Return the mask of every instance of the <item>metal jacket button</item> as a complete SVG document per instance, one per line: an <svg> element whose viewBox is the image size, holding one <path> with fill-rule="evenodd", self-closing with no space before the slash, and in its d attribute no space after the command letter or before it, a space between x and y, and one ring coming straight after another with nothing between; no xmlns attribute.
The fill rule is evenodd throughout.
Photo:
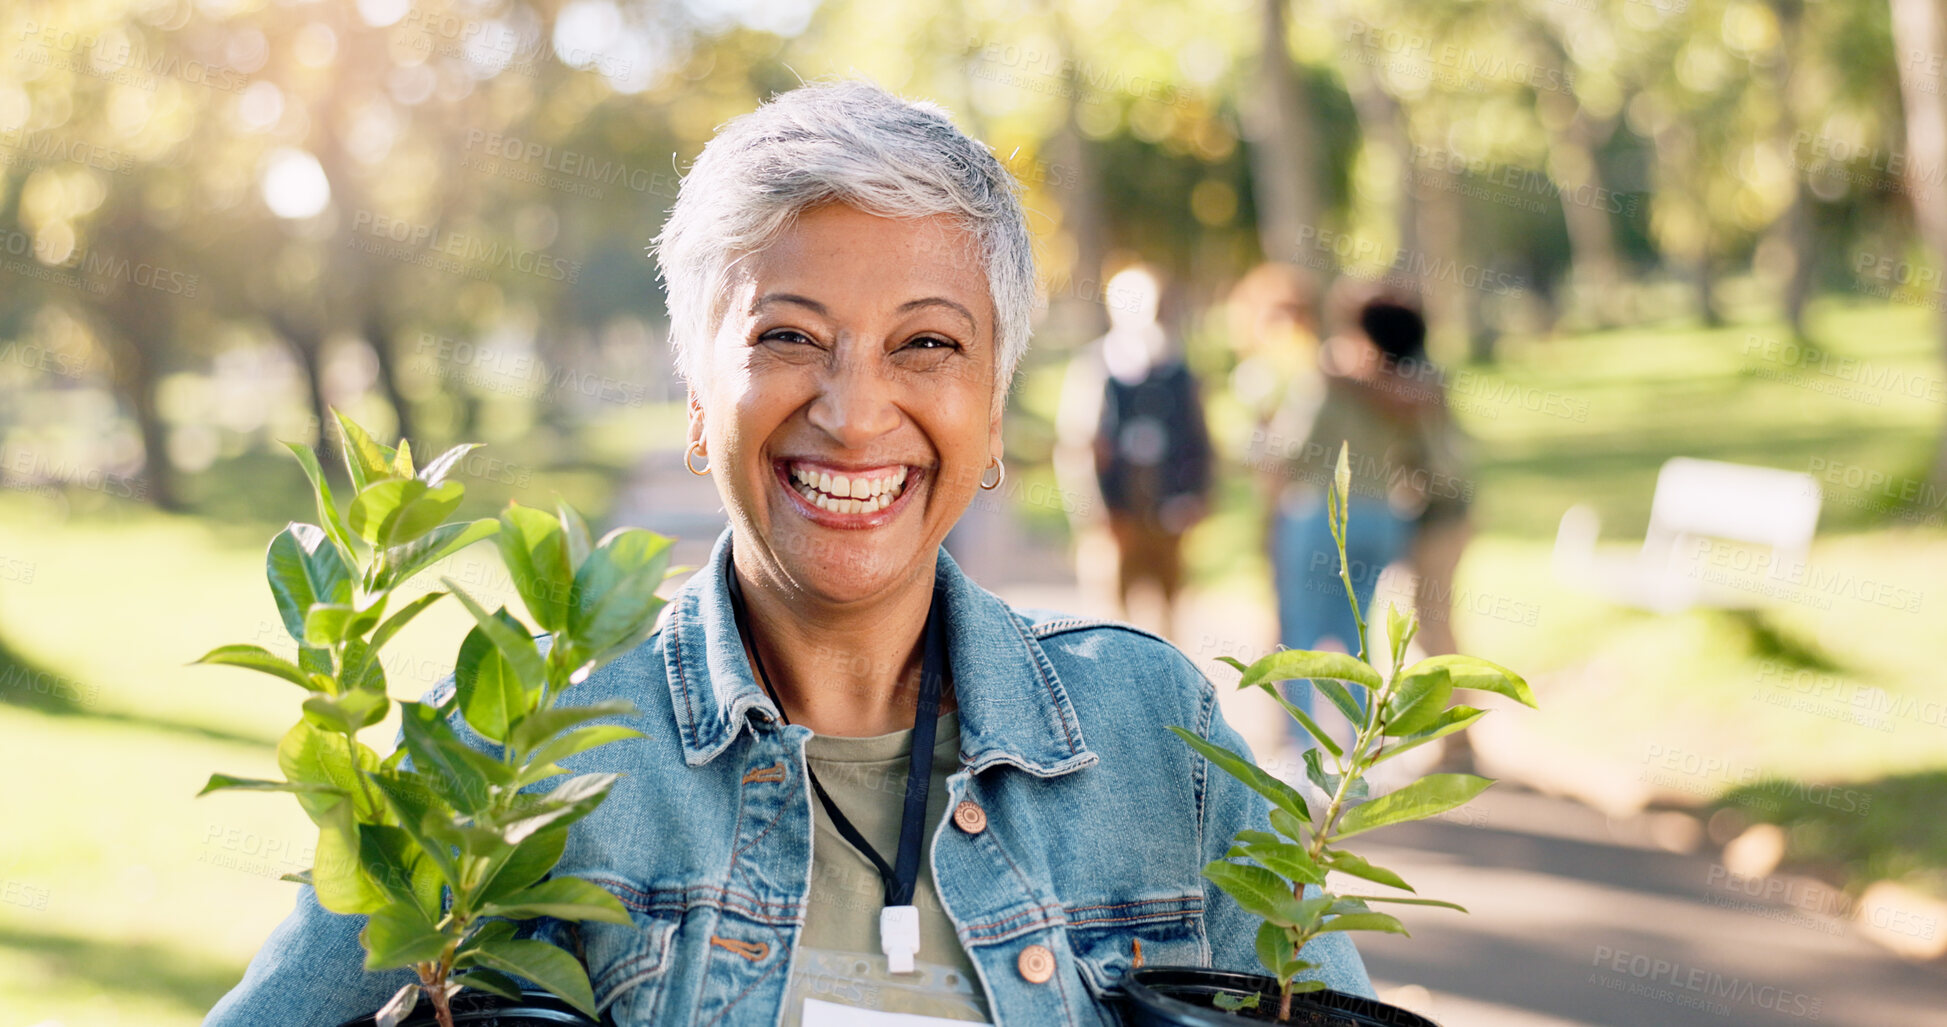
<svg viewBox="0 0 1947 1027"><path fill-rule="evenodd" d="M971 835L981 833L987 825L987 816L980 806L969 800L963 800L955 807L953 818L954 824L964 832Z"/></svg>
<svg viewBox="0 0 1947 1027"><path fill-rule="evenodd" d="M1017 963L1020 974L1026 981L1036 984L1046 983L1052 977L1055 969L1055 959L1052 953L1047 947L1037 944L1026 947L1020 954Z"/></svg>

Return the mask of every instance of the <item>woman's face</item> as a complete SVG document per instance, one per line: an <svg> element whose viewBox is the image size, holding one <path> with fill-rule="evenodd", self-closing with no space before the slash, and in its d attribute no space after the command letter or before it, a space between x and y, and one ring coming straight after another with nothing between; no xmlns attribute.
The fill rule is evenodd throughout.
<svg viewBox="0 0 1947 1027"><path fill-rule="evenodd" d="M727 276L720 323L691 392L690 440L702 440L736 534L739 569L747 576L833 603L869 602L932 570L937 547L971 500L984 469L1001 451L994 308L977 241L944 217L909 220L880 218L840 204L806 210L771 246L735 260Z"/></svg>

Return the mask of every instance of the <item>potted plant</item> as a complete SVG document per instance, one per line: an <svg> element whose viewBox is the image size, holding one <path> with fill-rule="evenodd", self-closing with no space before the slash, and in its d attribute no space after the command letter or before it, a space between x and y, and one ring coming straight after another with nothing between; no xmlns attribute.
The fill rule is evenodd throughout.
<svg viewBox="0 0 1947 1027"><path fill-rule="evenodd" d="M1358 629L1359 654L1286 650L1249 664L1225 660L1243 673L1239 688L1262 687L1317 741L1304 755L1306 777L1324 797L1323 805L1258 767L1249 757L1215 745L1178 726L1171 729L1217 767L1269 800L1271 831L1240 830L1226 858L1210 862L1202 872L1261 922L1255 949L1269 977L1188 967L1141 968L1132 973L1124 986L1136 1027L1182 1027L1262 1022L1332 1025L1431 1025L1412 1012L1296 979L1314 965L1300 957L1306 943L1331 931L1407 932L1399 918L1372 908L1377 902L1462 908L1450 902L1417 897L1402 877L1341 847L1345 839L1380 827L1430 817L1469 802L1493 782L1477 775L1430 774L1370 801L1365 776L1374 766L1473 725L1486 711L1451 702L1457 689L1483 689L1534 707L1533 693L1519 675L1487 661L1460 655L1435 656L1405 667L1406 650L1418 626L1414 618L1389 607L1387 630L1391 672L1382 676L1374 664L1345 554L1346 505L1350 475L1347 449L1341 447L1327 507L1344 585ZM1348 748L1277 691L1278 680L1308 678L1357 728ZM1390 888L1395 894L1355 894L1337 889L1346 876Z"/></svg>
<svg viewBox="0 0 1947 1027"><path fill-rule="evenodd" d="M597 1014L585 969L571 953L547 941L517 936L517 922L539 917L629 923L628 913L613 894L581 878L549 876L563 853L569 826L602 803L616 774L570 774L560 760L640 732L593 720L636 713L632 703L565 706L563 694L601 665L638 645L652 630L672 541L641 529L623 528L593 542L583 520L563 503L554 514L511 504L498 518L449 523L465 491L450 475L473 445L458 446L416 470L408 443L385 447L341 414L342 448L354 495L341 513L313 452L292 444L314 490L320 524L291 523L269 544L267 576L283 624L298 646L294 662L255 645L222 645L198 662L257 670L306 690L301 719L283 736L276 752L284 780L253 780L215 773L201 794L223 790L291 791L320 831L312 868L287 878L311 885L324 909L367 918L360 937L369 971L411 967L418 977L361 1024L436 1023L448 1027L487 1015L497 1024L589 1024ZM390 705L381 653L402 627L450 591L476 622L457 648L453 689L438 705L401 701L401 743L383 758L357 736L386 716ZM454 584L405 600L407 582L466 546L490 537L542 640L506 607L490 611ZM489 746L464 741L452 720L455 713ZM464 988L494 999L454 1002ZM408 1020L422 994L432 1012ZM525 993L517 977L543 990Z"/></svg>

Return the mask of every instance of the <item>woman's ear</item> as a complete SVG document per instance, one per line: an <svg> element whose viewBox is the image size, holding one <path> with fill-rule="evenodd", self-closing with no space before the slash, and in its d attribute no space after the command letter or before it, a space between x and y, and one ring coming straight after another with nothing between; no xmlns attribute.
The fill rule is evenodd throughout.
<svg viewBox="0 0 1947 1027"><path fill-rule="evenodd" d="M692 446L704 439L704 420L702 404L694 386L686 388L686 402L688 419L687 432L687 443Z"/></svg>

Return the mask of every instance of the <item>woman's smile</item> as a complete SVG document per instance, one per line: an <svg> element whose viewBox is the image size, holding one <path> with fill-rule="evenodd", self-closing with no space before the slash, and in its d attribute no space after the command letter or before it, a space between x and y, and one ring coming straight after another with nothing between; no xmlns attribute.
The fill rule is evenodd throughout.
<svg viewBox="0 0 1947 1027"><path fill-rule="evenodd" d="M926 472L920 467L906 464L854 465L807 459L786 458L773 461L775 475L792 508L807 519L823 526L842 529L875 528L891 522L904 510L906 497L919 491Z"/></svg>

